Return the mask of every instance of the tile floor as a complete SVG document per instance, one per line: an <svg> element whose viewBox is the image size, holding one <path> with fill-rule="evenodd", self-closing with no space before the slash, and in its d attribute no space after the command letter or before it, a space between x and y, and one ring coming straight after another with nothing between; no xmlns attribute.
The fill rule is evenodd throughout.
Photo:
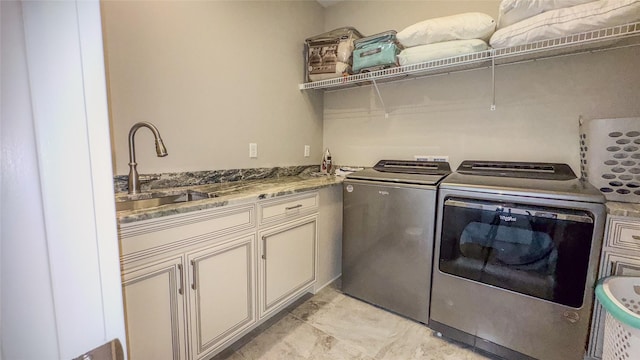
<svg viewBox="0 0 640 360"><path fill-rule="evenodd" d="M483 360L490 359L462 345L439 338L427 327L343 294L333 286L328 286L315 295L298 305L292 306L276 316L277 318L248 335L214 358L214 360L239 360L320 359L335 360L348 359L377 360L411 360L415 359L444 360Z"/></svg>

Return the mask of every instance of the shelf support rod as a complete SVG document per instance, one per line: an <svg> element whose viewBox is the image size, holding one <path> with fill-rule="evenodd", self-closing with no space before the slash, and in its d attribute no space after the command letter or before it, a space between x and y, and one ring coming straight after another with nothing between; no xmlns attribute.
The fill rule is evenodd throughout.
<svg viewBox="0 0 640 360"><path fill-rule="evenodd" d="M384 113L385 119L388 119L388 114L382 97L378 87L375 79L372 79L373 84L376 91Z"/></svg>
<svg viewBox="0 0 640 360"><path fill-rule="evenodd" d="M490 108L491 112L496 110L496 96L495 75L495 50L491 50L491 59L492 63L491 67L492 71L492 80L491 78L492 86L492 102Z"/></svg>

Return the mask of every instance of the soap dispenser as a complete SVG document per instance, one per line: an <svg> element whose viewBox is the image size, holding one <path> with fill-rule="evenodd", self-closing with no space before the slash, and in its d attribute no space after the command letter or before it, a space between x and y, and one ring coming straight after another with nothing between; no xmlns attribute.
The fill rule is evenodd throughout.
<svg viewBox="0 0 640 360"><path fill-rule="evenodd" d="M328 148L327 148L324 153L321 166L321 172L325 174L331 174L332 166L332 159L331 154Z"/></svg>

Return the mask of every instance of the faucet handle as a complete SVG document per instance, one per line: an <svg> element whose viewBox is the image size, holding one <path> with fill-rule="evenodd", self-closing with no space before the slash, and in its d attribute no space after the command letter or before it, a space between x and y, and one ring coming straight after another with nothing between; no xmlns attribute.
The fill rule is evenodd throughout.
<svg viewBox="0 0 640 360"><path fill-rule="evenodd" d="M142 183L146 183L160 179L160 176L156 175L140 175L139 177L139 181Z"/></svg>

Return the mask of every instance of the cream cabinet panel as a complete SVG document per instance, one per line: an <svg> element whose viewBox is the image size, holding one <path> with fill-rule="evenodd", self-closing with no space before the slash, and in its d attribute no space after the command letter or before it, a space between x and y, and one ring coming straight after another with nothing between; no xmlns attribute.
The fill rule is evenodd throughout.
<svg viewBox="0 0 640 360"><path fill-rule="evenodd" d="M316 280L317 266L317 226L319 193L315 191L236 206L203 210L120 225L120 232L127 327L130 358L135 360L158 359L209 359L305 293L312 290ZM256 208L260 215L260 227L256 229Z"/></svg>
<svg viewBox="0 0 640 360"><path fill-rule="evenodd" d="M254 293L255 284L254 267L254 252L255 234L217 245L195 253L191 253L187 257L190 268L189 282L190 294L190 310L191 342L193 358L198 359L205 357L213 352L225 340L256 323Z"/></svg>
<svg viewBox="0 0 640 360"><path fill-rule="evenodd" d="M260 248L260 275L261 279L260 318L274 311L287 302L307 290L307 288L315 282L316 272L317 217L313 216L271 228L260 232L261 243Z"/></svg>
<svg viewBox="0 0 640 360"><path fill-rule="evenodd" d="M620 218L615 218L611 217L609 224L610 228L609 229L605 244L606 246L626 251L631 251L640 252L640 222L634 219Z"/></svg>
<svg viewBox="0 0 640 360"><path fill-rule="evenodd" d="M125 271L123 278L123 288L125 307L129 358L139 360L170 360L187 359L185 320L185 304L182 257L172 258L131 269Z"/></svg>
<svg viewBox="0 0 640 360"><path fill-rule="evenodd" d="M203 210L140 221L121 225L119 231L121 242L121 254L123 261L128 262L163 254L174 249L185 248L203 243L214 237L220 237L255 228L255 204L234 207L226 207Z"/></svg>
<svg viewBox="0 0 640 360"><path fill-rule="evenodd" d="M260 224L274 223L277 222L288 221L301 216L310 214L312 212L317 212L319 205L319 192L311 192L300 195L289 196L282 199L270 200L259 204L259 212Z"/></svg>

